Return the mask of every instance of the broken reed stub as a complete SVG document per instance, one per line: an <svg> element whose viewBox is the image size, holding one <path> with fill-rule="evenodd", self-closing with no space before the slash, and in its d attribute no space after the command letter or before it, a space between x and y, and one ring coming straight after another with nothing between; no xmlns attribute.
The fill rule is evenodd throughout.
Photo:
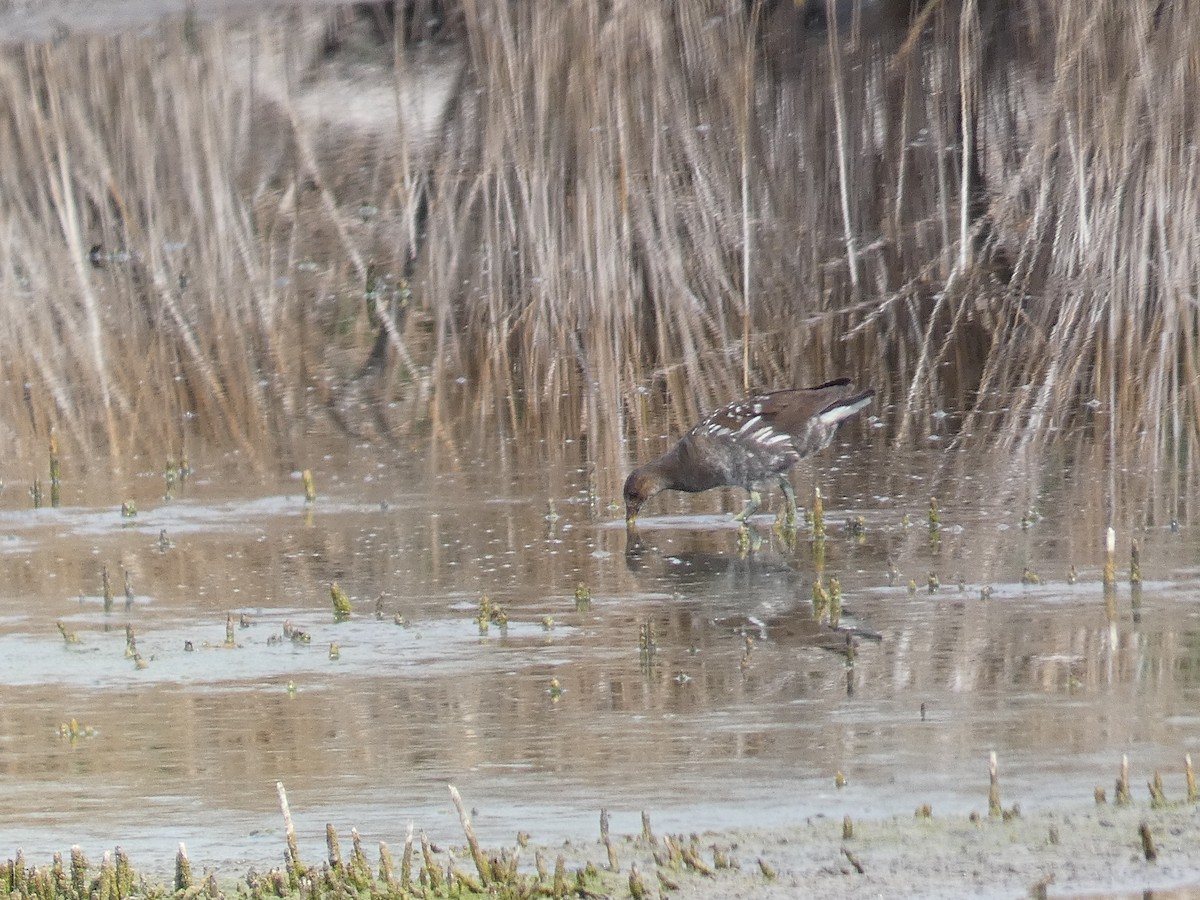
<svg viewBox="0 0 1200 900"><path fill-rule="evenodd" d="M1127 754L1123 754L1121 764L1119 775L1115 787L1115 801L1116 805L1129 805L1132 801L1129 785L1129 766Z"/></svg>
<svg viewBox="0 0 1200 900"><path fill-rule="evenodd" d="M1154 862L1157 858L1157 850L1153 838L1151 830L1147 822L1143 821L1139 827L1139 834L1145 859L1149 862Z"/></svg>
<svg viewBox="0 0 1200 900"><path fill-rule="evenodd" d="M448 785L450 796L459 816L461 826L467 839L469 848L474 862L483 884L487 885L491 880L491 867L481 850L474 829L460 795L455 786Z"/></svg>
<svg viewBox="0 0 1200 900"><path fill-rule="evenodd" d="M193 885L193 878L190 864L184 843L180 841L177 852L174 884L176 892L187 892Z"/></svg>
<svg viewBox="0 0 1200 900"><path fill-rule="evenodd" d="M1116 585L1115 539L1115 529L1110 526L1106 529L1105 544L1105 553L1103 573L1103 585L1110 588Z"/></svg>
<svg viewBox="0 0 1200 900"><path fill-rule="evenodd" d="M989 761L989 787L988 810L989 817L1000 817L1004 814L1001 806L998 779L998 766L996 752L991 751Z"/></svg>
<svg viewBox="0 0 1200 900"><path fill-rule="evenodd" d="M300 860L294 825L290 812L283 783L279 781L276 785L282 816L285 826L285 834L287 846L287 870L291 887L295 890L299 890L300 879L305 874L306 870Z"/></svg>

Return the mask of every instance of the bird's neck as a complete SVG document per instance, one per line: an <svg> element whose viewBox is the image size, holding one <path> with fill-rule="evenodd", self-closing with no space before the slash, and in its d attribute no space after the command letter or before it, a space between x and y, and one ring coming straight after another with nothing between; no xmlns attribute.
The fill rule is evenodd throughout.
<svg viewBox="0 0 1200 900"><path fill-rule="evenodd" d="M725 483L718 472L714 471L702 454L697 455L687 439L681 441L655 462L656 475L661 481L664 488L687 492L701 492Z"/></svg>

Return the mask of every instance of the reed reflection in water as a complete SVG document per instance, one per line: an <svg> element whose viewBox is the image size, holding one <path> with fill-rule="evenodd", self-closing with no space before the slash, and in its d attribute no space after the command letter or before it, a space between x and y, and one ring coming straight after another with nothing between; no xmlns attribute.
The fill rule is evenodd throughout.
<svg viewBox="0 0 1200 900"><path fill-rule="evenodd" d="M1005 772L1006 802L1085 804L1127 752L1137 772L1175 772L1200 738L1197 537L1171 486L1130 472L1113 504L1106 503L1086 458L978 457L939 447L903 455L875 452L853 428L817 465L794 473L801 499L819 482L827 499L824 577L837 575L843 592L843 626L859 630L851 644L813 620L814 547L802 532L793 548L770 530L770 511L754 521L761 542L744 556L728 514L741 503L735 492L669 499L644 524L641 550L629 554L615 486L600 492L570 445L539 466L505 465L466 453L438 472L414 453L331 452L311 507L292 478L238 484L216 478L222 459L198 457L188 490L170 502L154 499L147 482L132 526L110 506L74 505L33 514L5 494L0 525L15 551L0 555L8 593L0 642L7 805L0 817L0 842L47 854L68 841L112 843L168 858L178 839L202 859L278 859L275 781L284 781L301 828L318 843L326 820L355 825L367 836L399 841L410 818L439 838L454 841L457 825L443 786L453 781L477 809L480 834L500 842L522 827L542 840L591 836L599 806L631 817L644 808L666 827L695 828L793 821L812 815L905 813L925 801L946 812L986 808L986 756L995 749ZM1119 526L1122 566L1136 535L1145 579L1137 609L1126 582L1107 606L1099 581L1103 527L1111 504ZM99 595L100 565L133 572L136 602L106 615ZM355 617L334 626L328 591L335 580L352 595ZM508 624L481 632L476 617L481 595L503 608ZM933 541L925 519L930 495L938 496L943 525ZM139 671L125 655L127 623L148 666ZM95 733L72 740L56 733L72 717ZM225 648L226 615L248 618ZM286 625L309 634L311 643L280 640ZM842 523L861 514L866 534L853 536ZM638 649L644 627L652 629L655 652ZM155 538L164 528L175 544L164 552ZM56 622L80 637L65 645Z"/></svg>

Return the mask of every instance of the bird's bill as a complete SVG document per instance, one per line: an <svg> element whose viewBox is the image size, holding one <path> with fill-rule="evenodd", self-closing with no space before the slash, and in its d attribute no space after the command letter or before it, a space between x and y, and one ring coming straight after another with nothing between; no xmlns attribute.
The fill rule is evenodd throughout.
<svg viewBox="0 0 1200 900"><path fill-rule="evenodd" d="M630 503L626 503L626 523L627 529L636 529L636 524L637 516L640 509L640 505L634 505Z"/></svg>

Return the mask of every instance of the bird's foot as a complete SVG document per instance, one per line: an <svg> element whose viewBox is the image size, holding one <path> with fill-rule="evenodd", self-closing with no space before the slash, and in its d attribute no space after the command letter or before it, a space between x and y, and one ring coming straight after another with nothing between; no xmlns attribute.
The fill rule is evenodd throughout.
<svg viewBox="0 0 1200 900"><path fill-rule="evenodd" d="M733 520L744 524L753 514L757 512L761 505L761 494L757 491L750 491L749 499L742 511L734 515Z"/></svg>

